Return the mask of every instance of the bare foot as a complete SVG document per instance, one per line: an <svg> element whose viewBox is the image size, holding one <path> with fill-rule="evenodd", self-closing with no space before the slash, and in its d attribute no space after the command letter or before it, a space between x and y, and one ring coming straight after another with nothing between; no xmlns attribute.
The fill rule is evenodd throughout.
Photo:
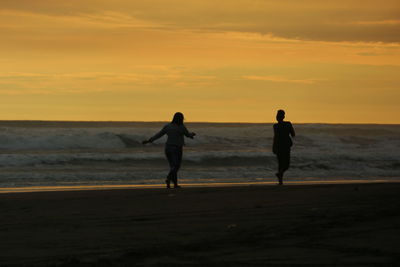
<svg viewBox="0 0 400 267"><path fill-rule="evenodd" d="M283 185L282 178L283 178L283 174L279 173L277 173L275 174L278 179L278 181L279 183L277 184L282 185Z"/></svg>

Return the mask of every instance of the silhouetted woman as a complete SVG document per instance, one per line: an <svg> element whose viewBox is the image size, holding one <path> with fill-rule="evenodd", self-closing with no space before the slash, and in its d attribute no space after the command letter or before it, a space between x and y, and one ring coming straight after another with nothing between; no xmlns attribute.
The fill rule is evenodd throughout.
<svg viewBox="0 0 400 267"><path fill-rule="evenodd" d="M184 136L194 139L193 138L196 134L192 132L189 132L183 123L184 117L182 113L179 112L175 113L171 123L169 123L162 128L160 132L159 132L149 139L141 143L145 144L150 143L158 139L167 133L168 138L165 147L165 153L169 163L170 169L169 173L167 177L166 182L167 188L171 188L170 187L171 180L174 184L174 188L178 188L177 175L179 169L181 165L183 148L184 143Z"/></svg>
<svg viewBox="0 0 400 267"><path fill-rule="evenodd" d="M276 174L279 182L279 186L283 184L283 176L285 171L288 170L290 163L290 155L291 147L293 143L290 136L295 137L295 133L294 129L292 125L289 121L284 121L285 115L285 110L278 110L276 117L277 123L273 125L274 132L273 147L273 153L276 154L278 162L278 171Z"/></svg>

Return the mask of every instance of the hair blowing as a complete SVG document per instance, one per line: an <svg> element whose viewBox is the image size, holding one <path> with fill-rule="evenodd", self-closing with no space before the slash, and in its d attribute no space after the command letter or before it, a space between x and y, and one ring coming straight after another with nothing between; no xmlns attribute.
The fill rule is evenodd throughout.
<svg viewBox="0 0 400 267"><path fill-rule="evenodd" d="M183 125L184 117L184 115L180 112L176 112L173 117L172 122L173 123L174 123L178 125Z"/></svg>

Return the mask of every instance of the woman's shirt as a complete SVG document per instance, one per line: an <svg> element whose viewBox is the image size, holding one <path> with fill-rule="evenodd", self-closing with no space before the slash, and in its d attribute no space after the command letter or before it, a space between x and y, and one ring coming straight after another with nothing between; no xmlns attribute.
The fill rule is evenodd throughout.
<svg viewBox="0 0 400 267"><path fill-rule="evenodd" d="M290 135L294 137L295 133L292 124L289 122L283 121L273 125L274 133L273 153L277 153L279 151L291 149L289 148L293 145Z"/></svg>
<svg viewBox="0 0 400 267"><path fill-rule="evenodd" d="M162 128L160 132L159 132L149 139L150 143L158 139L164 135L167 134L168 138L166 144L168 145L172 145L181 146L185 145L184 138L184 136L191 138L193 137L192 135L183 124L179 125L174 123L168 123Z"/></svg>

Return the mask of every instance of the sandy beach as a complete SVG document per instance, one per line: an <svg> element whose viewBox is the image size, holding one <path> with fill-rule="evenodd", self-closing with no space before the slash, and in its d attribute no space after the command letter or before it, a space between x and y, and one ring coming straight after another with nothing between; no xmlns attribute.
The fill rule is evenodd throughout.
<svg viewBox="0 0 400 267"><path fill-rule="evenodd" d="M157 188L40 192L10 193L0 194L0 266L261 266L322 265L337 266L392 266L400 264L400 183L371 183L367 184L333 184L276 186L272 185L256 185L221 187L198 187L169 190Z"/></svg>

